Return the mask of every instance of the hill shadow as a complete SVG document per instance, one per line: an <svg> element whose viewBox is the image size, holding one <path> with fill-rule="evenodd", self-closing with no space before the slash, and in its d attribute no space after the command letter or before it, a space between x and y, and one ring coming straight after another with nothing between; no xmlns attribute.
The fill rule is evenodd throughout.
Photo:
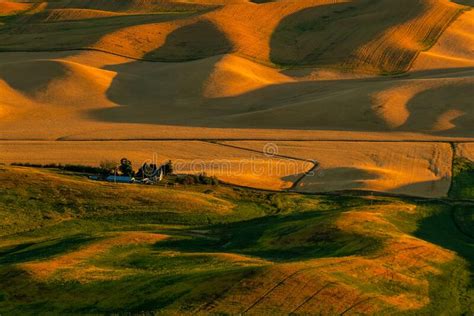
<svg viewBox="0 0 474 316"><path fill-rule="evenodd" d="M47 2L47 9L85 9L114 12L131 12L131 13L147 11L156 12L182 12L203 10L212 6L198 3L171 1L173 2L159 1L145 1L123 0L96 0L94 1L68 0L64 6L64 2Z"/></svg>
<svg viewBox="0 0 474 316"><path fill-rule="evenodd" d="M379 174L362 169L346 167L341 167L324 170L320 170L316 169L313 174L309 175L302 174L281 178L286 181L294 181L295 177L301 179L296 186L292 189L300 193L309 192L311 193L326 192L328 187L335 186L337 188L331 188L330 192L354 191L371 192L376 192L367 187L365 181L376 180L382 178ZM450 182L448 178L439 180L427 181L409 184L392 189L384 190L377 192L395 196L408 196L419 197L424 195L418 192L438 192L437 187L445 184L446 190L445 195L441 194L428 195L425 197L438 197L447 196Z"/></svg>
<svg viewBox="0 0 474 316"><path fill-rule="evenodd" d="M231 43L222 32L218 30L214 24L206 20L201 20L191 24L183 26L172 32L166 37L166 41L164 45L156 50L150 52L145 55L144 59L149 60L184 61L197 60L230 52L233 47Z"/></svg>
<svg viewBox="0 0 474 316"><path fill-rule="evenodd" d="M163 46L145 55L143 59L160 58L170 58L181 63L150 63L135 61L123 64L109 66L105 68L117 73L106 93L107 97L112 101L120 105L119 107L96 111L92 114L99 119L105 121L156 124L192 125L191 118L195 119L201 116L214 116L219 115L219 110L215 108L207 108L203 106L202 98L203 90L201 84L207 80L214 69L215 65L221 58L220 54L230 52L233 48L231 43L223 33L219 31L215 25L208 21L199 21L192 24L179 28L168 35ZM146 95L146 99L139 97ZM193 62L189 60L200 59Z"/></svg>
<svg viewBox="0 0 474 316"><path fill-rule="evenodd" d="M471 131L471 135L474 131L470 128L474 125L474 99L466 96L474 89L474 83L464 82L445 85L441 87L430 89L419 93L409 100L407 107L410 114L408 120L399 129L405 131L421 131L436 134L441 133L454 136L465 136L467 132Z"/></svg>
<svg viewBox="0 0 474 316"><path fill-rule="evenodd" d="M22 244L6 249L0 249L0 264L16 264L28 261L39 260L45 259L67 252L73 251L78 249L82 246L91 242L98 238L95 238L83 235L79 235L75 236L69 237L63 239L53 240L37 243L28 243Z"/></svg>
<svg viewBox="0 0 474 316"><path fill-rule="evenodd" d="M193 127L316 130L376 132L408 131L437 134L428 130L421 130L408 124L405 128L392 128L372 109L373 101L371 95L384 88L384 82L391 78L360 78L329 80L291 82L269 85L234 96L206 98L203 92L223 54L232 52L234 48L230 40L210 21L202 20L179 28L168 35L163 46L144 55L145 60L168 60L182 63L145 63L137 61L105 67L117 73L106 93L108 98L118 107L91 111L91 115L101 121L125 123L157 124ZM327 10L333 12L338 18L329 18L329 25L341 19L352 19L361 13L348 4L337 4L305 9L281 25L283 31L286 25L291 28L297 27L299 14L303 16L302 22L316 14L321 20ZM366 40L356 36L359 43L350 47L347 52L353 51L357 45L361 45ZM319 32L310 28L307 32ZM313 99L306 98L311 95L315 95Z"/></svg>
<svg viewBox="0 0 474 316"><path fill-rule="evenodd" d="M107 35L114 33L126 28L135 26L176 21L188 18L205 12L191 13L165 14L126 15L91 19L48 22L43 22L41 19L44 14L40 12L36 14L18 16L0 29L0 37L6 36L7 43L0 44L2 51L26 51L35 52L66 51L70 50L70 54L74 54L74 49L85 49L92 47ZM13 33L16 35L13 38L8 35ZM103 48L103 51L109 52L109 50ZM113 49L110 53L114 54Z"/></svg>
<svg viewBox="0 0 474 316"><path fill-rule="evenodd" d="M474 5L474 0L449 0L452 2L459 4L473 7Z"/></svg>
<svg viewBox="0 0 474 316"><path fill-rule="evenodd" d="M435 279L431 280L430 285L430 295L433 299L431 305L443 304L447 303L438 301L440 293L445 293L444 300L453 299L448 303L452 303L458 300L464 301L467 306L466 316L472 311L474 300L468 291L474 291L474 238L466 234L461 230L456 222L456 208L473 207L464 205L465 206L441 206L428 217L424 219L419 223L418 228L414 235L419 238L455 252L460 257L464 259L465 263L455 262L443 268L443 274L435 278L441 278L443 282L440 282L442 288L438 288ZM466 263L468 272L464 273L460 266L464 266ZM466 216L472 215L472 213L466 212ZM452 285L446 289L446 284ZM456 283L448 281L454 279ZM473 226L471 221L471 228ZM454 278L453 274L456 274Z"/></svg>
<svg viewBox="0 0 474 316"><path fill-rule="evenodd" d="M228 252L254 256L280 262L288 262L314 258L333 257L367 254L377 250L382 244L381 240L369 236L346 232L339 229L334 223L341 214L341 210L333 210L328 212L308 212L285 215L277 215L203 228L210 231L210 235L190 238L177 238L164 241L156 244L155 248L161 250L176 250L182 252Z"/></svg>
<svg viewBox="0 0 474 316"><path fill-rule="evenodd" d="M33 96L37 93L39 93L44 90L53 82L59 78L62 78L68 74L67 69L59 62L51 60L40 60L37 61L0 65L0 79L2 79L12 88L28 96ZM24 75L28 72L32 72L36 75L28 76Z"/></svg>
<svg viewBox="0 0 474 316"><path fill-rule="evenodd" d="M330 66L349 67L348 62L354 60L358 63L379 71L383 73L401 71L405 69L416 55L416 53L407 49L398 48L393 51L386 49L383 54L377 55L383 57L378 60L371 58L371 53L362 61L358 55L358 51L367 44L382 36L386 31L406 22L414 19L422 13L425 8L421 3L415 4L411 1L403 1L398 8L399 12L393 14L393 8L387 1L373 0L361 0L344 3L339 3L324 5L303 9L284 18L272 34L270 42L271 51L270 59L274 64L289 66ZM391 58L398 61L405 60L402 64L394 66L386 61Z"/></svg>
<svg viewBox="0 0 474 316"><path fill-rule="evenodd" d="M441 180L425 181L412 183L408 184L389 190L388 193L397 194L408 196L414 196L431 198L435 198L446 197L448 194L450 183L450 179L439 179ZM435 192L439 192L438 187L440 186L444 186L444 193L442 194ZM421 192L430 193L435 193L433 194L424 194Z"/></svg>
<svg viewBox="0 0 474 316"><path fill-rule="evenodd" d="M365 79L341 80L325 80L314 82L300 82L271 85L236 96L209 98L203 97L204 83L209 79L222 56L217 56L191 62L175 64L148 64L137 62L106 67L118 73L107 92L107 98L120 105L119 107L95 111L91 114L100 120L122 123L135 123L222 128L289 129L308 130L317 129L338 130L379 131L388 130L384 122L372 111L370 93L360 95L361 101L354 105L354 98L345 98L339 99L333 94L326 99L318 94L334 87L342 94L354 90L353 84L364 83ZM309 102L304 99L310 94L315 94L315 100ZM298 105L298 98L302 98L301 106L287 103L290 98ZM149 80L136 80L140 77L149 77ZM147 98L139 98L143 94ZM378 91L373 86L373 92ZM157 81L154 77L162 79ZM333 103L331 98L336 98Z"/></svg>
<svg viewBox="0 0 474 316"><path fill-rule="evenodd" d="M215 128L239 128L297 130L357 131L366 132L416 132L434 135L465 136L470 133L470 99L463 93L457 93L452 99L460 102L450 103L454 109L459 105L469 114L451 120L459 127L451 130L433 131L429 129L443 112L432 107L431 98L437 102L450 97L453 93L451 86L421 93L410 100L407 106L411 116L402 127L393 128L375 112L372 96L397 83L398 78L357 78L290 82L266 86L234 96L207 98L203 96L204 86L214 72L216 65L224 56L219 55L190 62L174 63L155 63L137 62L108 66L107 69L118 73L107 91L107 97L119 107L91 111L91 115L102 121L121 123L134 123ZM425 79L435 73L422 71L408 74L410 79ZM407 78L401 77L400 83Z"/></svg>
<svg viewBox="0 0 474 316"><path fill-rule="evenodd" d="M415 234L418 237L454 251L469 263L471 272L474 273L474 239L461 231L454 219L455 208L450 208L446 207L440 211L433 214L433 216L424 219L420 224L418 229Z"/></svg>
<svg viewBox="0 0 474 316"><path fill-rule="evenodd" d="M298 190L305 187L323 187L337 183L341 188L335 190L349 190L366 189L363 181L370 180L375 180L381 178L378 174L357 168L347 167L340 167L336 168L332 168L321 170L316 170L312 173L304 177L294 189L303 192L313 190ZM314 192L323 192L323 190L314 190ZM282 179L290 181L290 177ZM305 174L301 174L302 177Z"/></svg>

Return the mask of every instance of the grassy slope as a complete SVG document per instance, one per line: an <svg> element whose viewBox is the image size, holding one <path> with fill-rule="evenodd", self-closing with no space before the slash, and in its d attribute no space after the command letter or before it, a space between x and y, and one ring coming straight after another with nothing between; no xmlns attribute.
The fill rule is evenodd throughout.
<svg viewBox="0 0 474 316"><path fill-rule="evenodd" d="M457 223L464 223L464 228L469 225L471 233L474 221L472 216L473 212L472 206L470 207L465 206L453 209L443 208L432 214L429 218L425 218L421 223L418 230L415 235L419 237L437 244L443 247L457 252L461 259L457 259L444 267L449 273L443 276L436 276L438 282L434 282L431 292L439 297L449 298L450 305L450 311L455 314L461 314L465 311L459 309L459 304L465 304L465 306L471 306L471 313L472 313L474 293L472 286L474 281L474 276L472 273L474 270L474 246L472 237L466 234L467 230L461 229ZM458 283L461 278L465 279L465 282L471 282L471 290L460 289ZM433 302L434 308L447 308L438 305L446 303ZM453 274L458 274L460 278L451 279ZM470 269L471 275L466 271L466 268Z"/></svg>
<svg viewBox="0 0 474 316"><path fill-rule="evenodd" d="M453 185L450 192L450 196L455 198L474 199L474 162L473 162L466 158L459 157L454 160L453 165Z"/></svg>
<svg viewBox="0 0 474 316"><path fill-rule="evenodd" d="M251 313L289 313L296 309L296 313L340 313L347 309L355 313L385 312L438 314L446 311L469 312L468 263L474 260L469 254L473 240L462 234L450 219L451 209L442 205L425 204L381 198L370 200L354 197L312 197L293 194L275 194L223 187L162 188L96 183L77 176L41 170L2 167L0 186L0 215L3 234L0 247L0 313L89 313L132 312L158 310L168 313L237 313L247 310ZM150 243L149 237L157 233L165 239ZM310 298L319 288L321 300ZM469 218L458 214L469 224ZM442 227L443 235L436 234Z"/></svg>
<svg viewBox="0 0 474 316"><path fill-rule="evenodd" d="M430 284L430 293L433 299L430 305L412 314L430 314L435 310L445 309L450 314L460 315L469 310L472 313L474 293L473 283L474 259L474 246L472 236L467 235L465 230L460 227L458 223L462 222L467 226L473 227L474 221L472 217L473 211L467 206L452 206L439 205L435 207L431 205L421 204L419 208L419 212L414 216L410 215L411 218L406 217L406 214L396 219L395 224L402 230L406 232L410 232L415 236L423 239L447 249L449 249L457 253L458 257L451 262L443 264L442 268L446 274L429 276ZM458 287L463 282L471 285L467 288ZM469 308L467 310L459 309L463 305ZM452 278L455 274L459 277Z"/></svg>

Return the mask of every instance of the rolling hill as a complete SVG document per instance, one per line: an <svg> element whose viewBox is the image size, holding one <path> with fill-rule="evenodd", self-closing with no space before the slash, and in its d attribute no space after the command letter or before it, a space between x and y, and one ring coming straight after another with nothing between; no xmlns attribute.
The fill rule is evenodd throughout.
<svg viewBox="0 0 474 316"><path fill-rule="evenodd" d="M474 217L474 17L474 0L0 0L0 315L30 314L303 315L473 315ZM123 156L131 160L136 170L144 162L162 163L172 159L177 173L217 175L222 185L182 185L174 183L147 186L91 181L83 174L57 169L19 167L17 163L97 165L105 161L119 161Z"/></svg>
<svg viewBox="0 0 474 316"><path fill-rule="evenodd" d="M472 63L474 56L471 46L473 17L469 1L455 2L444 0L391 1L381 0L325 1L321 0L253 2L245 1L201 1L185 2L161 0L135 1L81 1L20 2L1 1L0 54L0 140L21 142L15 147L4 142L4 154L0 158L3 162L25 162L23 150L5 153L7 148L23 148L21 141L51 141L40 146L30 146L30 156L46 163L67 163L76 159L73 153L49 162L47 152L62 152L61 146L54 141L131 140L279 140L423 141L469 142L474 135L473 99L469 97L474 84ZM366 187L384 191L394 190L402 177L383 169L381 178L393 183ZM85 157L103 157L101 146L84 143L80 147L89 152ZM340 188L360 188L354 183L367 183L360 169L352 181ZM262 183L250 182L261 188L280 188L286 185L262 178ZM433 178L424 176L419 180L402 181L407 189L426 180L427 186ZM135 156L131 146L122 146L122 155ZM362 147L369 152L379 152L375 142ZM340 161L336 167L342 168L352 163ZM319 153L310 159L321 160L325 158ZM97 164L97 159L84 159L90 164ZM168 159L179 159L172 150ZM433 195L446 194L447 187ZM443 154L450 155L451 150L444 150Z"/></svg>
<svg viewBox="0 0 474 316"><path fill-rule="evenodd" d="M56 1L27 4L20 2L0 2L3 12L0 36L0 105L2 139L138 139L165 138L171 125L180 138L198 137L203 138L346 138L362 139L415 138L419 139L472 138L472 99L464 97L473 87L472 68L473 52L470 48L472 16L468 6L444 0L421 0L404 3L381 0L334 1L310 0L304 1L274 1L265 3L205 1L183 2L161 1ZM42 128L52 117L59 118L46 129ZM16 6L23 9L16 11L8 9ZM405 72L404 76L388 76Z"/></svg>
<svg viewBox="0 0 474 316"><path fill-rule="evenodd" d="M279 194L224 187L163 188L102 183L74 175L29 168L1 167L0 192L0 224L0 313L106 314L126 311L131 313L158 312L172 315L247 314L253 315L322 314L472 314L472 290L469 286L474 241L460 229L473 223L468 213L460 212L460 205L382 197L328 196L307 196L296 194Z"/></svg>

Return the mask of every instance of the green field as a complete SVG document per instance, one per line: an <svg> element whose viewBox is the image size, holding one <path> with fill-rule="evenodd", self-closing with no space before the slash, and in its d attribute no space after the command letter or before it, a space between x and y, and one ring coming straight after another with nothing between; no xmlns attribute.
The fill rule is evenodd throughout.
<svg viewBox="0 0 474 316"><path fill-rule="evenodd" d="M459 157L454 160L453 165L453 185L450 192L450 196L454 198L463 199L474 199L474 162L464 158Z"/></svg>
<svg viewBox="0 0 474 316"><path fill-rule="evenodd" d="M384 197L340 196L308 196L296 194L263 192L224 186L184 186L171 188L94 182L80 175L62 171L0 166L0 315L146 313L181 314L334 314L471 315L474 311L473 280L474 248L472 207L452 202L407 200Z"/></svg>

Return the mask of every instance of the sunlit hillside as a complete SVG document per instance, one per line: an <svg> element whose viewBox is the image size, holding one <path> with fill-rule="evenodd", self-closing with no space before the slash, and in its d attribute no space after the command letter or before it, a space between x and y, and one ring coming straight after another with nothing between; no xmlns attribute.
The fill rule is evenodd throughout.
<svg viewBox="0 0 474 316"><path fill-rule="evenodd" d="M474 301L469 275L473 258L473 239L469 232L474 223L462 204L407 200L381 197L321 196L269 193L226 187L167 188L98 183L72 175L34 169L2 167L0 182L0 312L7 314L58 314L163 313L169 315L247 314L256 315L297 315L426 314L471 314Z"/></svg>

